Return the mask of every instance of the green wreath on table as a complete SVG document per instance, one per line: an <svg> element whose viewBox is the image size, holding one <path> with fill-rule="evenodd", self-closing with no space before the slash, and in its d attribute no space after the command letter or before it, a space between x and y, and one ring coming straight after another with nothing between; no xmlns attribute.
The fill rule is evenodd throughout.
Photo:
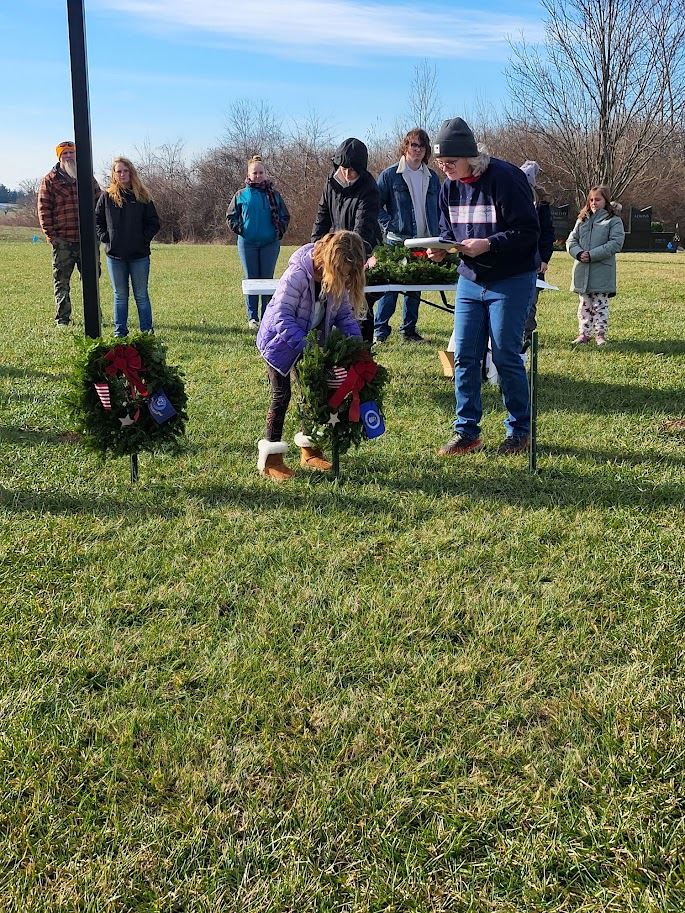
<svg viewBox="0 0 685 913"><path fill-rule="evenodd" d="M367 270L365 280L366 286L395 284L400 285L415 285L419 286L456 284L458 276L457 271L459 259L449 256L439 264L427 258L425 251L409 249L399 245L381 245L372 252L377 261L375 266Z"/></svg>
<svg viewBox="0 0 685 913"><path fill-rule="evenodd" d="M187 398L181 370L166 364L166 349L152 334L138 334L124 339L75 339L77 351L70 378L67 406L84 437L86 446L105 457L133 456L142 451L174 453L180 449L180 439L185 432Z"/></svg>
<svg viewBox="0 0 685 913"><path fill-rule="evenodd" d="M298 411L304 433L322 447L329 444L343 454L352 446L358 447L368 436L364 423L355 417L360 404L375 402L378 414L383 417L383 394L389 375L385 368L374 361L367 346L358 337L347 337L335 327L323 346L319 345L316 330L309 333L303 354L297 366L299 389ZM353 367L357 382L352 390L345 394L346 383ZM340 405L332 406L328 400L344 394Z"/></svg>

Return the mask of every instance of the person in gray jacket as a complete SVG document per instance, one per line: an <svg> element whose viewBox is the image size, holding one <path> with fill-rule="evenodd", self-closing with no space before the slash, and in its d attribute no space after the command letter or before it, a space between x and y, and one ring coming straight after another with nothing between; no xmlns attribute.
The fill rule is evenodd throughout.
<svg viewBox="0 0 685 913"><path fill-rule="evenodd" d="M575 260L572 275L571 290L579 295L578 320L579 332L572 344L579 345L589 343L594 330L596 345L605 346L608 327L609 307L609 298L616 296L616 254L621 251L625 237L624 226L616 211L620 211L620 204L611 202L608 189L602 185L590 188L585 206L579 214L578 219L566 242L566 249Z"/></svg>

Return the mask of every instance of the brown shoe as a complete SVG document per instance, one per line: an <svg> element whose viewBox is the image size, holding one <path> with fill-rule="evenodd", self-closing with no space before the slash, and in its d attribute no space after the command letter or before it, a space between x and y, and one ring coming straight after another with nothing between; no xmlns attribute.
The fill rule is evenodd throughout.
<svg viewBox="0 0 685 913"><path fill-rule="evenodd" d="M498 448L498 454L503 455L515 455L523 452L527 452L529 446L530 438L528 435L522 435L520 436L508 436Z"/></svg>
<svg viewBox="0 0 685 913"><path fill-rule="evenodd" d="M438 455L445 457L448 456L456 456L478 451L484 448L480 437L468 437L461 434L457 434L438 450Z"/></svg>
<svg viewBox="0 0 685 913"><path fill-rule="evenodd" d="M273 442L265 440L260 440L258 444L258 472L264 477L277 482L282 482L287 481L295 475L294 471L285 464L283 458L284 453L287 452L288 445L283 442Z"/></svg>
<svg viewBox="0 0 685 913"><path fill-rule="evenodd" d="M323 452L320 448L315 448L301 447L300 465L304 468L313 470L326 472L332 470L332 463L324 457Z"/></svg>

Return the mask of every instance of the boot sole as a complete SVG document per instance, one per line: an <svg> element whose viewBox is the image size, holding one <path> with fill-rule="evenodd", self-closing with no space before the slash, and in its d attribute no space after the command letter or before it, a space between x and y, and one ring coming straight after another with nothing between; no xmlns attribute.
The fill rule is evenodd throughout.
<svg viewBox="0 0 685 913"><path fill-rule="evenodd" d="M283 474L273 474L266 470L260 470L259 473L261 477L268 479L277 483L285 482L290 480L294 477L295 473L289 475Z"/></svg>

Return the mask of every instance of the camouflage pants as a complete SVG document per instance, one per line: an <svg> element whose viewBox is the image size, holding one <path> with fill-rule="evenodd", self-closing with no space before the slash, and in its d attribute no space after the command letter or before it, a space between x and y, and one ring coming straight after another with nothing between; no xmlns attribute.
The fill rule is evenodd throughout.
<svg viewBox="0 0 685 913"><path fill-rule="evenodd" d="M55 303L56 307L55 320L58 324L68 324L71 318L70 282L75 265L81 272L80 246L79 242L69 242L57 239L52 245L52 257Z"/></svg>

